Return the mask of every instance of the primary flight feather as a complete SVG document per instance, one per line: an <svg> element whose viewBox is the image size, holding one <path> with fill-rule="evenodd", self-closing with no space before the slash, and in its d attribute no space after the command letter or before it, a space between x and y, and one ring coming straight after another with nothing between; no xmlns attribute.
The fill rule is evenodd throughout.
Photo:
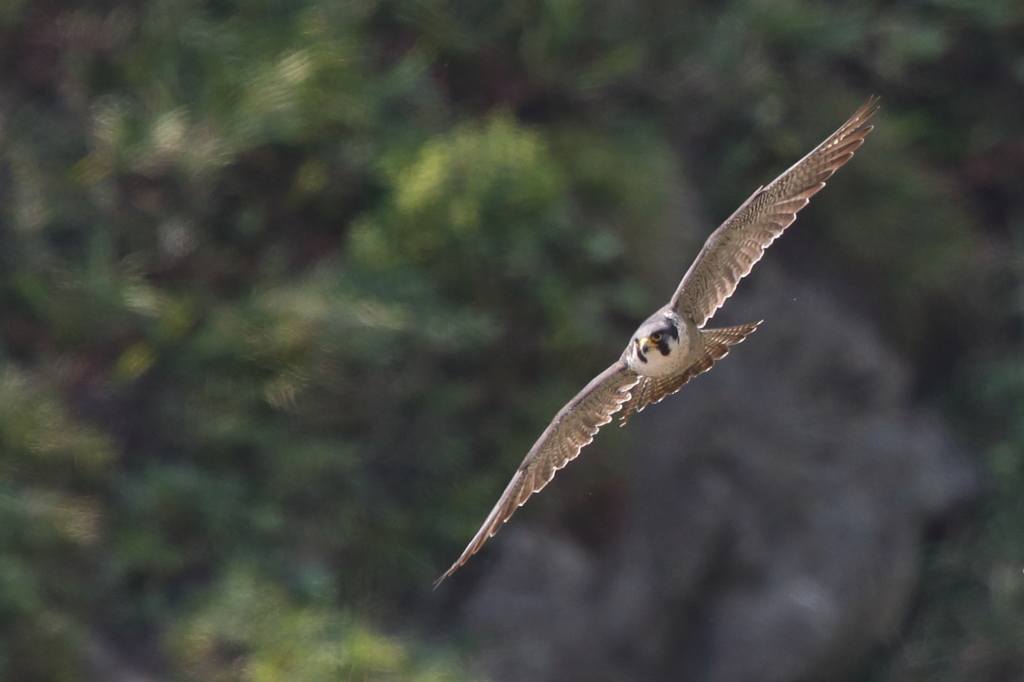
<svg viewBox="0 0 1024 682"><path fill-rule="evenodd" d="M641 324L618 360L601 373L559 411L526 456L501 497L460 557L436 582L435 586L462 566L532 494L539 491L593 439L598 430L620 411L623 424L635 413L677 391L693 377L705 371L756 328L759 323L716 329L702 328L734 291L740 279L747 275L773 241L796 219L796 215L825 184L826 180L851 158L873 127L865 124L877 110L878 97L872 97L832 135L768 185L758 189L710 236L669 302Z"/></svg>

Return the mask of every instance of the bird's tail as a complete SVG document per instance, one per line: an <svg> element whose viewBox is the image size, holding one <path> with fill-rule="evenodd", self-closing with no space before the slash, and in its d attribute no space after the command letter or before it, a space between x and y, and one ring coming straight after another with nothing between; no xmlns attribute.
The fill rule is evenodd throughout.
<svg viewBox="0 0 1024 682"><path fill-rule="evenodd" d="M723 346L722 350L727 351L727 347L741 342L752 332L757 328L761 321L732 327L714 329L708 329L702 330L706 346ZM725 354L713 358L717 359Z"/></svg>
<svg viewBox="0 0 1024 682"><path fill-rule="evenodd" d="M691 376L695 376L710 369L715 361L725 357L729 352L729 346L740 343L760 325L762 321L732 327L702 330L703 342L704 347L701 355L687 371Z"/></svg>
<svg viewBox="0 0 1024 682"><path fill-rule="evenodd" d="M701 354L686 370L675 376L664 378L641 377L635 388L631 392L631 398L624 403L620 418L620 425L625 425L632 415L644 409L647 405L659 402L666 397L675 393L692 378L710 369L715 361L727 356L730 346L739 343L759 326L760 322L726 328L702 330L703 346Z"/></svg>

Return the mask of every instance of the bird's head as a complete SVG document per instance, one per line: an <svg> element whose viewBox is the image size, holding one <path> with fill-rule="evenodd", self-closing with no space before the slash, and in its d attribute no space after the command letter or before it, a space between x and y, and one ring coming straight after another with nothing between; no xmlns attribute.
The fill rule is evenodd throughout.
<svg viewBox="0 0 1024 682"><path fill-rule="evenodd" d="M631 369L645 375L653 376L662 374L667 368L676 366L678 358L672 357L680 345L680 327L676 320L664 314L656 314L643 323L634 334L630 346L627 351L627 362Z"/></svg>

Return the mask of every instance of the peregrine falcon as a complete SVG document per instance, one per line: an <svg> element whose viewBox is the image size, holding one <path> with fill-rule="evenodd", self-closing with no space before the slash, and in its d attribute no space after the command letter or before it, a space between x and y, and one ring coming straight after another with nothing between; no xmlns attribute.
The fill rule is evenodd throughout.
<svg viewBox="0 0 1024 682"><path fill-rule="evenodd" d="M621 425L636 413L674 393L695 376L706 371L756 328L760 322L725 328L705 329L705 324L724 303L770 245L791 223L837 169L848 162L874 126L864 125L877 110L878 97L871 97L850 119L811 152L769 184L756 190L726 221L711 234L668 303L641 324L618 360L596 377L558 413L527 454L505 491L461 556L435 583L435 587L476 553L532 494L540 490L592 440L599 429L621 411Z"/></svg>

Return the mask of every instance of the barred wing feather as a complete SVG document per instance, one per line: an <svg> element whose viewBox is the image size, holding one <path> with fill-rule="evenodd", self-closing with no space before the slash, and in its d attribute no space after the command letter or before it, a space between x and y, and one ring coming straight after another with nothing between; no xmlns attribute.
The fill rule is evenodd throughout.
<svg viewBox="0 0 1024 682"><path fill-rule="evenodd" d="M878 97L872 97L840 128L806 156L768 185L759 189L709 237L702 250L683 278L669 305L682 316L692 319L700 329L733 293L738 283L761 258L765 250L796 218L796 214L809 203L810 198L824 187L826 181L836 170L849 161L872 128L864 124L877 110Z"/></svg>
<svg viewBox="0 0 1024 682"><path fill-rule="evenodd" d="M462 565L483 546L530 496L545 487L558 470L577 457L582 448L589 444L602 426L608 423L630 397L630 392L640 378L620 360L593 379L581 392L562 408L528 453L513 478L477 533L459 558L435 583L435 587Z"/></svg>

